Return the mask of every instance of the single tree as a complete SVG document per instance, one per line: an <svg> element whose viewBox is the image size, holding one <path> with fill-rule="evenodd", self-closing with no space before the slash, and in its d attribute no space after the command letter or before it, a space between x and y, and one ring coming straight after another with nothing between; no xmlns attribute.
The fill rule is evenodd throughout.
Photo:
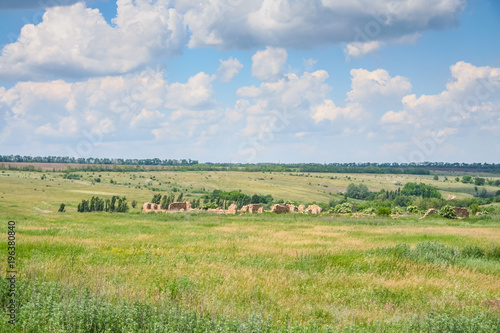
<svg viewBox="0 0 500 333"><path fill-rule="evenodd" d="M63 203L62 202L58 211L59 212L65 212L65 204Z"/></svg>

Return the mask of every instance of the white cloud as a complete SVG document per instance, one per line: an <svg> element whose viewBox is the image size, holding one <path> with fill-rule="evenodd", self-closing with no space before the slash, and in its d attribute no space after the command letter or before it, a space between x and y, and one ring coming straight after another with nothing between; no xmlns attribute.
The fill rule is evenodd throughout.
<svg viewBox="0 0 500 333"><path fill-rule="evenodd" d="M66 155L83 154L76 149L82 142L94 150L115 142L126 141L144 142L149 144L171 142L180 142L186 138L196 140L208 127L207 136L216 135L217 123L222 121L225 113L216 103L212 86L215 77L200 72L183 83L168 84L163 77L163 73L153 70L147 70L137 74L111 77L94 78L79 82L71 83L60 80L48 82L21 82L9 89L0 88L0 115L4 115L0 126L0 147L15 147L19 142L55 143L59 148L58 154ZM89 156L94 152L87 149L84 155Z"/></svg>
<svg viewBox="0 0 500 333"><path fill-rule="evenodd" d="M214 91L212 86L215 76L201 72L188 79L188 83L174 83L168 86L165 106L169 109L177 109L185 107L192 108L204 108L213 106L215 102Z"/></svg>
<svg viewBox="0 0 500 333"><path fill-rule="evenodd" d="M348 94L348 99L351 101L366 101L370 102L374 99L380 98L385 99L389 97L399 97L411 91L412 86L408 79L400 76L391 77L387 71L382 69L378 69L373 71L369 71L364 69L351 69L352 83L352 89Z"/></svg>
<svg viewBox="0 0 500 333"><path fill-rule="evenodd" d="M363 119L369 118L374 109L381 107L390 100L399 99L411 90L411 85L407 78L399 76L391 77L387 71L380 69L370 71L363 69L351 69L351 84L352 90L347 93L347 97L345 101L345 107L339 107L331 100L326 100L316 108L313 118L317 123L326 120L334 121L340 118L349 119L356 119L360 125Z"/></svg>
<svg viewBox="0 0 500 333"><path fill-rule="evenodd" d="M420 95L410 94L401 98L401 111L388 111L381 118L379 123L388 136L392 136L402 139L411 139L414 145L414 149L409 150L406 156L401 156L401 162L421 162L427 160L442 160L442 156L456 156L462 159L476 156L474 146L477 142L466 138L470 135L493 138L497 134L500 127L494 125L500 117L500 69L487 66L479 67L462 61L450 66L451 78L442 92L434 95ZM469 155L463 154L466 149ZM457 147L461 147L460 151Z"/></svg>
<svg viewBox="0 0 500 333"><path fill-rule="evenodd" d="M362 57L367 54L372 53L378 50L386 45L390 43L395 44L415 44L418 39L422 36L422 32L417 32L401 36L394 38L389 38L382 40L373 39L368 37L361 39L364 41L357 41L348 43L344 48L344 53L347 55L348 59L353 58L358 58Z"/></svg>
<svg viewBox="0 0 500 333"><path fill-rule="evenodd" d="M340 107L336 106L334 102L330 100L325 100L323 104L319 105L316 109L312 117L317 122L328 120L333 121L340 117L344 118L353 119L359 118L364 112L364 110L359 103L350 103L345 107Z"/></svg>
<svg viewBox="0 0 500 333"><path fill-rule="evenodd" d="M284 70L285 65L288 57L286 49L278 48L267 47L266 50L256 52L252 58L252 75L256 77L262 81L270 81L279 79L283 76Z"/></svg>
<svg viewBox="0 0 500 333"><path fill-rule="evenodd" d="M366 42L354 42L347 44L344 50L344 51L349 57L358 58L363 56L369 53L371 53L379 49L385 45L385 43L380 41L370 41Z"/></svg>
<svg viewBox="0 0 500 333"><path fill-rule="evenodd" d="M395 41L400 37L412 35L428 30L436 30L456 26L459 18L465 6L465 0L425 0L416 2L411 0L394 1L378 0L371 1L367 0L351 2L331 0L306 0L302 1L288 0L277 1L272 0L239 1L215 0L207 1L200 5L199 1L191 0L177 0L174 5L185 13L185 21L192 34L189 44L190 47L200 47L213 46L223 49L235 48L244 49L266 45L276 47L312 48L321 45L343 43L361 43Z"/></svg>
<svg viewBox="0 0 500 333"><path fill-rule="evenodd" d="M324 82L330 77L324 69L310 73L306 72L300 77L294 74L288 74L278 81L274 82L264 82L258 87L253 86L249 87L243 87L237 90L237 95L242 97L237 103L237 109L239 114L243 115L246 121L245 127L241 132L242 135L247 136L258 135L270 130L277 132L289 132L291 133L302 132L310 126L312 122L311 116L317 106L323 102L332 88ZM250 98L251 102L243 98ZM275 131L277 127L280 131Z"/></svg>
<svg viewBox="0 0 500 333"><path fill-rule="evenodd" d="M145 0L117 0L118 13L114 21L115 27L108 25L97 9L87 9L83 3L77 3L71 6L48 8L43 17L43 21L37 25L28 24L23 27L17 42L5 45L0 56L0 78L19 80L42 79L57 77L88 77L98 75L121 74L134 70L160 56L167 56L180 53L185 45L187 34L182 22L182 16L174 9L168 7L168 1L161 0L151 3Z"/></svg>
<svg viewBox="0 0 500 333"><path fill-rule="evenodd" d="M35 134L43 136L62 137L72 136L76 134L78 129L77 123L75 119L71 117L65 117L60 120L58 124L58 129L54 128L52 124L48 123L39 127L35 130Z"/></svg>
<svg viewBox="0 0 500 333"><path fill-rule="evenodd" d="M243 67L243 66L238 59L231 57L229 59L224 61L220 59L220 65L217 71L217 77L218 75L220 81L223 82L230 82L233 78L236 75L240 72Z"/></svg>
<svg viewBox="0 0 500 333"><path fill-rule="evenodd" d="M160 111L156 110L151 111L146 109L143 109L139 114L133 117L130 124L132 128L136 128L140 126L145 127L155 127L158 123L160 121L165 117L165 114L162 114Z"/></svg>
<svg viewBox="0 0 500 333"><path fill-rule="evenodd" d="M407 118L408 116L406 111L395 112L393 111L389 111L383 115L380 121L381 124L402 124L407 122Z"/></svg>
<svg viewBox="0 0 500 333"><path fill-rule="evenodd" d="M16 42L5 45L0 55L0 80L48 80L60 78L85 78L94 76L119 75L140 69L153 60L181 53L186 44L190 47L216 47L220 49L247 49L265 46L282 51L281 56L266 68L256 65L255 75L259 77L277 79L282 71L281 65L284 55L282 48L292 47L301 49L348 42L346 52L354 56L359 56L376 49L385 43L411 42L425 30L440 29L456 25L465 5L464 0L386 1L367 1L346 3L327 0L312 0L304 1L286 0L278 1L270 0L240 1L214 0L201 2L197 0L117 0L117 16L109 26L98 10L86 8L82 1L69 6L49 7L44 14L42 22L36 25L28 24L23 27Z"/></svg>
<svg viewBox="0 0 500 333"><path fill-rule="evenodd" d="M443 128L460 127L466 124L470 126L474 122L484 123L500 115L500 69L487 66L479 67L463 62L458 62L450 67L451 79L447 84L445 90L435 95L422 95L418 97L413 93L402 98L402 110L398 112L389 111L381 117L381 124L397 124L416 129L430 126Z"/></svg>

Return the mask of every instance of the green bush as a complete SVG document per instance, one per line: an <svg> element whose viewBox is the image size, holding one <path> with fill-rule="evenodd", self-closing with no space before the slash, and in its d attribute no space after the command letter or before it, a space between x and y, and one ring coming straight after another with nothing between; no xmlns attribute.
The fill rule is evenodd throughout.
<svg viewBox="0 0 500 333"><path fill-rule="evenodd" d="M379 206L377 210L377 215L384 216L389 216L391 213L391 209L389 207Z"/></svg>
<svg viewBox="0 0 500 333"><path fill-rule="evenodd" d="M455 210L449 205L445 205L447 206L442 207L440 211L439 212L440 215L446 218L451 219L455 219L457 216Z"/></svg>
<svg viewBox="0 0 500 333"><path fill-rule="evenodd" d="M413 205L407 207L407 212L410 213L418 213L419 211L418 207Z"/></svg>
<svg viewBox="0 0 500 333"><path fill-rule="evenodd" d="M401 215L406 213L406 209L401 207L394 207L393 212L395 214L399 214Z"/></svg>
<svg viewBox="0 0 500 333"><path fill-rule="evenodd" d="M493 259L500 260L500 247L498 246L493 246L491 249L486 252L486 256L489 258Z"/></svg>
<svg viewBox="0 0 500 333"><path fill-rule="evenodd" d="M431 198L425 198L419 197L414 200L413 204L418 207L419 210L422 210L427 211L427 210L432 208L439 209L446 205L447 201L443 199Z"/></svg>
<svg viewBox="0 0 500 333"><path fill-rule="evenodd" d="M478 212L480 211L479 205L476 203L472 204L469 206L469 210L470 208L473 215L474 215Z"/></svg>
<svg viewBox="0 0 500 333"><path fill-rule="evenodd" d="M463 257L470 258L479 258L484 257L485 253L484 249L481 248L477 246L467 246L461 250L461 254Z"/></svg>
<svg viewBox="0 0 500 333"><path fill-rule="evenodd" d="M364 211L363 209L363 213L368 214L372 214L376 213L376 209L373 207L368 207L370 208L366 208Z"/></svg>
<svg viewBox="0 0 500 333"><path fill-rule="evenodd" d="M217 203L213 202L211 203L207 203L201 204L199 208L203 210L214 209L218 208L218 207Z"/></svg>
<svg viewBox="0 0 500 333"><path fill-rule="evenodd" d="M352 213L352 204L348 203L343 203L335 206L335 207L330 211L334 213L343 214Z"/></svg>

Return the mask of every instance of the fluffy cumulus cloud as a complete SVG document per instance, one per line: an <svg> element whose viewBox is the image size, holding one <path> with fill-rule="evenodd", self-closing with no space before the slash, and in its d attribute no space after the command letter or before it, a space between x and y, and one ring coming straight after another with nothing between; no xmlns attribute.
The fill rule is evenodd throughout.
<svg viewBox="0 0 500 333"><path fill-rule="evenodd" d="M356 31L360 34L354 40L362 40L348 43L344 48L344 52L348 58L359 58L367 54L375 52L389 43L400 44L404 43L408 44L412 44L416 43L417 39L421 37L422 33L418 32L394 38L387 38L383 40L379 40L372 38L365 34L364 35L358 30ZM367 25L367 32L369 33L372 28L368 28L371 25ZM378 27L374 29L380 29ZM362 38L359 36L365 36Z"/></svg>
<svg viewBox="0 0 500 333"><path fill-rule="evenodd" d="M370 41L368 42L354 42L350 43L345 47L344 52L350 57L358 58L363 56L369 53L371 53L381 48L386 43L379 41Z"/></svg>
<svg viewBox="0 0 500 333"><path fill-rule="evenodd" d="M256 53L252 58L252 75L263 81L268 81L280 79L283 75L285 66L288 56L287 51L282 48L277 48L267 47L265 50L256 52Z"/></svg>
<svg viewBox="0 0 500 333"><path fill-rule="evenodd" d="M339 107L331 100L326 100L316 108L313 118L318 122L326 120L334 121L339 118L343 118L355 120L362 124L363 118L371 117L371 113L376 108L382 107L390 101L400 101L403 96L411 91L412 87L408 79L400 76L391 77L387 71L382 69L371 71L363 69L353 69L351 72L351 84L352 90L348 92L344 107Z"/></svg>
<svg viewBox="0 0 500 333"><path fill-rule="evenodd" d="M414 149L407 156L402 157L402 161L420 162L431 159L435 154L442 156L460 151L459 146L466 147L471 143L465 139L468 135L497 138L500 127L500 68L486 66L478 67L466 62L458 62L450 67L451 73L451 78L444 91L435 95L422 95L418 97L414 94L405 95L401 101L401 109L397 111L391 110L386 112L381 118L379 123L389 136L411 142ZM464 154L463 158L468 158Z"/></svg>
<svg viewBox="0 0 500 333"><path fill-rule="evenodd" d="M396 41L402 37L413 36L427 30L436 30L457 25L465 4L465 0L426 0L420 1L404 0L400 1L368 0L345 2L334 0L309 0L305 1L285 0L280 1L268 0L245 1L239 0L216 0L206 1L201 5L196 0L177 0L174 5L185 13L185 21L192 34L189 44L190 47L216 47L224 49L234 48L243 49L262 46L308 48L326 44L347 43L359 43L351 45L351 53L359 55L376 49L385 41Z"/></svg>
<svg viewBox="0 0 500 333"><path fill-rule="evenodd" d="M246 100L239 100L237 104L240 106L240 110L246 117L247 123L245 128L241 133L245 135L253 135L264 129L268 125L268 120L278 115L286 115L295 118L299 118L307 122L316 106L320 104L328 94L331 88L325 81L330 77L324 69L310 73L306 72L300 77L295 74L288 74L279 81L262 83L259 87L254 86L238 88L237 94L239 97L246 98ZM298 126L305 125L298 122ZM288 130L292 130L291 126Z"/></svg>
<svg viewBox="0 0 500 333"><path fill-rule="evenodd" d="M233 78L235 76L240 72L243 67L243 66L238 59L231 57L225 61L221 60L220 61L220 65L217 71L217 77L218 75L220 81L223 82L230 82Z"/></svg>
<svg viewBox="0 0 500 333"><path fill-rule="evenodd" d="M43 17L43 21L36 25L28 24L23 27L16 42L5 45L0 55L0 78L4 80L13 79L17 80L44 79L56 77L89 77L93 76L125 73L139 68L157 57L181 53L187 39L187 33L182 21L182 16L177 10L168 6L169 1L159 0L152 3L145 0L117 0L118 13L113 26L109 25L98 10L86 8L84 3L77 3L73 5L48 8Z"/></svg>
<svg viewBox="0 0 500 333"><path fill-rule="evenodd" d="M36 25L28 24L23 27L17 41L3 47L0 57L0 80L43 80L59 78L76 78L129 73L156 59L181 53L184 47L215 47L221 49L247 49L266 46L272 47L262 52L272 53L277 57L269 67L257 66L255 72L257 77L273 76L278 79L285 54L283 48L310 48L328 44L347 43L346 52L353 56L359 56L375 50L388 42L396 42L414 38L424 30L445 28L456 25L464 6L464 0L386 1L362 1L346 3L327 0L310 0L306 1L284 0L280 1L268 0L245 1L239 0L214 0L201 2L197 0L117 0L117 17L113 19L113 24L109 25L98 10L86 8L85 3L67 0L62 3L50 2L41 22ZM225 72L224 80L229 80L230 74L238 70L234 63ZM8 1L6 6L12 6L12 2Z"/></svg>
<svg viewBox="0 0 500 333"><path fill-rule="evenodd" d="M444 91L435 95L422 95L418 97L414 94L407 95L402 98L402 111L389 111L382 116L380 123L386 125L397 125L401 129L407 130L411 128L418 130L425 127L434 127L439 126L443 128L453 127L457 128L482 123L494 123L500 114L500 68L486 66L478 67L466 62L458 62L450 67L451 77Z"/></svg>
<svg viewBox="0 0 500 333"><path fill-rule="evenodd" d="M12 147L19 143L33 142L56 143L59 147L58 154L69 154L75 156L90 156L96 147L107 143L120 142L132 140L137 143L146 142L157 144L185 139L190 136L194 141L202 130L210 126L222 116L223 111L217 107L211 82L216 78L203 73L192 76L186 83L169 83L164 80L163 73L156 70L147 70L134 75L94 78L80 82L72 83L61 80L45 82L21 82L9 89L0 88L0 115L3 120L0 126L0 147ZM87 148L81 148L82 141Z"/></svg>
<svg viewBox="0 0 500 333"><path fill-rule="evenodd" d="M233 136L238 137L233 148L232 159L239 162L253 162L257 159L264 160L273 156L275 149L302 141L315 126L311 116L317 106L321 104L331 91L331 87L325 82L329 77L328 73L322 69L314 72L305 72L300 76L290 73L285 75L277 81L264 82L257 86L240 87L237 91L238 99L234 108L227 111L227 116L234 128Z"/></svg>

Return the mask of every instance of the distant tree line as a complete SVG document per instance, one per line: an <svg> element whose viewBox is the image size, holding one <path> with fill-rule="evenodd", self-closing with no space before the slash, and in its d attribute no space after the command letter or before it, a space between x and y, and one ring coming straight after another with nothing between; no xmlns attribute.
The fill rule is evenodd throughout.
<svg viewBox="0 0 500 333"><path fill-rule="evenodd" d="M431 170L458 171L471 171L495 173L500 173L500 163L454 163L434 162L412 163L331 163L327 164L313 163L296 163L292 164L260 163L255 164L207 163L200 164L197 160L185 159L161 159L157 158L147 159L96 158L80 158L55 156L37 157L14 155L0 155L0 162L47 163L88 164L87 166L75 168L72 170L93 171L132 171L155 170L154 167L163 168L174 171L232 171L255 172L297 172L320 173L359 173L382 174L406 174L429 175ZM154 168L143 169L146 165Z"/></svg>
<svg viewBox="0 0 500 333"><path fill-rule="evenodd" d="M77 211L82 213L87 212L104 212L102 211L111 212L117 212L122 213L127 212L129 208L128 206L126 197L114 196L110 199L102 199L98 197L93 196L90 200L83 200L79 205L78 203Z"/></svg>
<svg viewBox="0 0 500 333"><path fill-rule="evenodd" d="M0 155L0 162L36 163L56 163L79 164L92 164L115 165L166 165L164 166L173 165L191 165L198 164L198 161L189 159L168 159L162 160L158 158L148 159L132 159L110 158L95 158L91 157L87 158L81 158L54 156L48 156L42 157L38 156L34 157L30 156L10 155Z"/></svg>

